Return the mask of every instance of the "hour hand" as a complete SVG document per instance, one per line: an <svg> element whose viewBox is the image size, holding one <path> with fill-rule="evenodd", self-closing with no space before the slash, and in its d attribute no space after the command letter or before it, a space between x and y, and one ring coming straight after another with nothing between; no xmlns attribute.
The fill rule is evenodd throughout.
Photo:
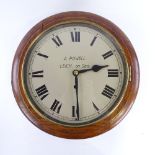
<svg viewBox="0 0 155 155"><path fill-rule="evenodd" d="M78 73L81 74L79 73L84 73L88 71L92 71L97 72L102 69L108 67L110 65L102 65L104 66L97 65L93 65L92 68L88 69L79 70Z"/></svg>

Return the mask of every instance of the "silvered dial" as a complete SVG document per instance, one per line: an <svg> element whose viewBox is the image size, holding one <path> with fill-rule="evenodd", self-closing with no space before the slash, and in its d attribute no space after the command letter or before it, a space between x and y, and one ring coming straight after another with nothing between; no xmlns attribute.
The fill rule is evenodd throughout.
<svg viewBox="0 0 155 155"><path fill-rule="evenodd" d="M52 121L66 125L83 125L91 123L103 117L111 111L117 104L122 97L127 79L126 65L122 50L114 38L103 29L102 30L89 24L75 23L56 26L41 34L30 48L26 56L23 70L24 84L27 95L37 111Z"/></svg>

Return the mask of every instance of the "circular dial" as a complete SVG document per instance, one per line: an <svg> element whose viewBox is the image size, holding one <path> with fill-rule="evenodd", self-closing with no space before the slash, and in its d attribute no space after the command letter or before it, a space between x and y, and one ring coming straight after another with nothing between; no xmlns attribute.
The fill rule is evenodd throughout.
<svg viewBox="0 0 155 155"><path fill-rule="evenodd" d="M51 28L44 32L38 37L30 48L25 58L23 69L24 85L27 95L36 110L52 121L66 125L76 126L88 124L98 120L108 114L117 104L120 101L124 91L128 75L126 62L122 50L114 37L110 35L107 31L89 23L82 23L79 22L75 23L68 23L59 25Z"/></svg>

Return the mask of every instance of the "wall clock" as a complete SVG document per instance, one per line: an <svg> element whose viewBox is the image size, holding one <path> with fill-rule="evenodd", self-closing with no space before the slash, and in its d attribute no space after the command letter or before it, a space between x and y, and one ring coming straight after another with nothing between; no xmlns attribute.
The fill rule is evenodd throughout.
<svg viewBox="0 0 155 155"><path fill-rule="evenodd" d="M118 27L108 20L95 14L83 12L64 12L45 19L36 25L29 31L21 42L16 52L14 59L12 71L12 85L15 98L21 110L25 115L35 126L48 133L59 137L76 139L85 138L96 136L109 130L118 124L125 116L133 104L138 90L139 80L139 70L138 61L134 50L130 42L123 32Z"/></svg>

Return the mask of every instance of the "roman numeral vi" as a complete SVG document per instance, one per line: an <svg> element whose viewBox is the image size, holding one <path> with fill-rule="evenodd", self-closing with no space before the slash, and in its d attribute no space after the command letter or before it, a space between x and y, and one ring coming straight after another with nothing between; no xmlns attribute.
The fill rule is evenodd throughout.
<svg viewBox="0 0 155 155"><path fill-rule="evenodd" d="M76 107L74 106L72 106L72 117L75 117L76 115Z"/></svg>

